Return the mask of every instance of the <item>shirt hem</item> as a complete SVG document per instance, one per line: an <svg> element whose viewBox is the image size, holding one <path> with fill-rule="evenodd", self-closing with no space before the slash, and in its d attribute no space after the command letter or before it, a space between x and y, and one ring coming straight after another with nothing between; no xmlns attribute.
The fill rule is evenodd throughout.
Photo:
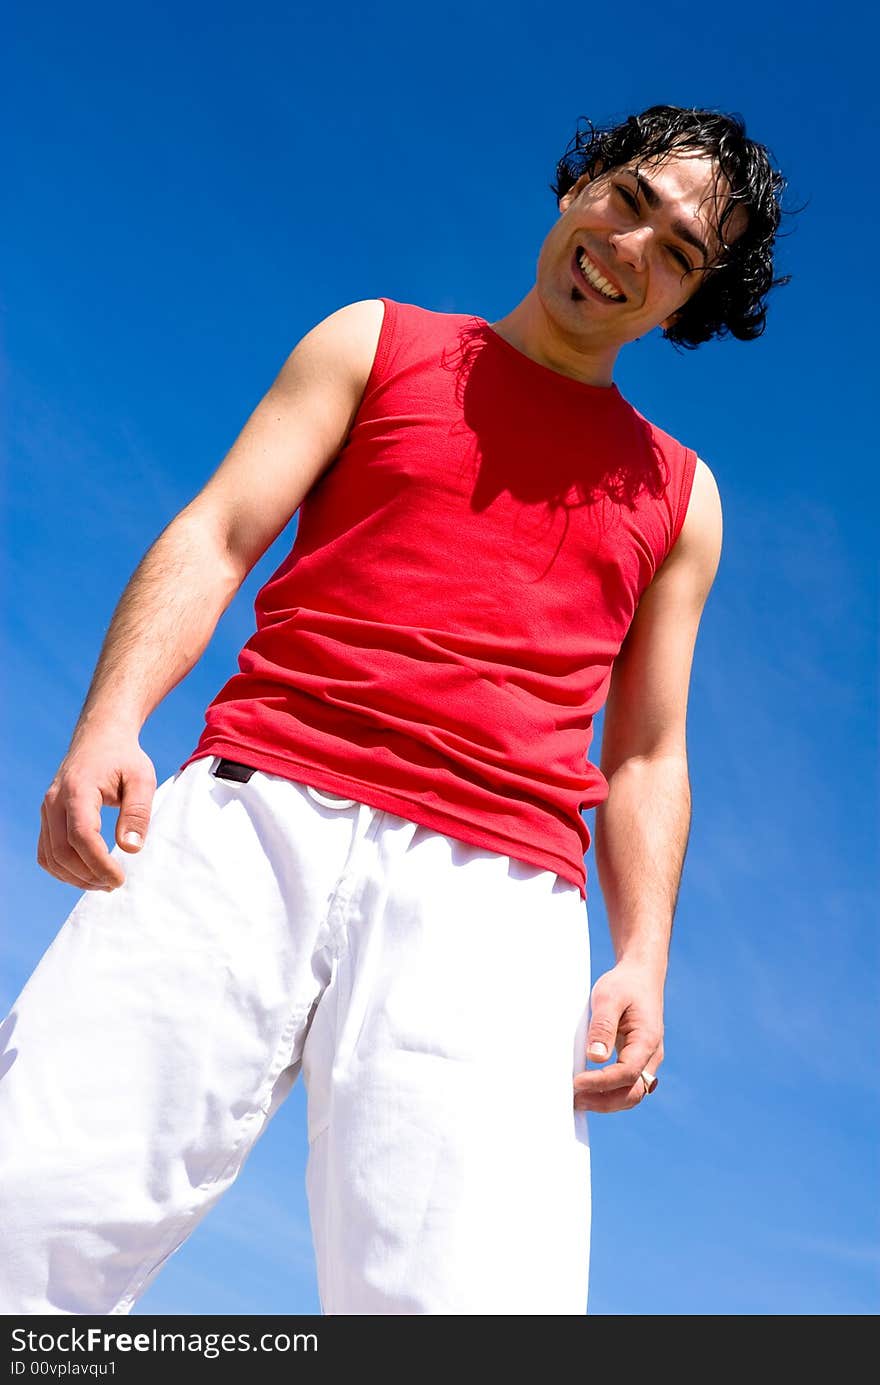
<svg viewBox="0 0 880 1385"><path fill-rule="evenodd" d="M331 793L344 794L379 810L386 811L478 847L511 857L552 872L578 887L582 900L587 901L586 874L575 870L570 861L552 852L531 849L500 834L485 831L456 819L453 815L374 784L368 784L343 774L332 773L292 759L271 754L229 741L218 740L193 752L179 767L179 773L199 758L218 757L237 760L265 773L273 774Z"/></svg>

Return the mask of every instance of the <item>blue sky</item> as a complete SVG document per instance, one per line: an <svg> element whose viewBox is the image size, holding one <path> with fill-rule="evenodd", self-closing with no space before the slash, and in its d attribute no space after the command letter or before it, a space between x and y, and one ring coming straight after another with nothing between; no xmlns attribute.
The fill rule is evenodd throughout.
<svg viewBox="0 0 880 1385"><path fill-rule="evenodd" d="M871 11L771 3L701 12L676 3L584 14L534 3L358 6L93 4L20 8L10 24L8 207L3 223L8 415L2 639L5 711L0 816L9 914L0 945L0 1013L6 1011L79 896L35 865L41 800L66 750L115 604L144 551L211 475L295 342L342 303L382 295L440 310L502 317L531 287L538 250L557 213L548 184L581 114L603 123L661 101L739 111L789 176L792 217L777 262L793 283L772 293L767 334L757 343L718 342L679 355L655 333L623 351L614 379L639 410L701 452L716 474L725 510L725 550L698 639L688 718L694 818L666 989L666 1059L658 1092L636 1112L592 1117L594 1220L590 1312L600 1314L870 1314L878 1306L878 1106L876 478L869 459L875 325L869 314L878 205L871 174L868 55L877 49ZM304 1090L298 1085L229 1191L139 1302L136 1313L305 1313L319 1310L304 1194ZM293 543L292 523L249 576L196 668L148 720L140 741L163 781L196 745L205 706L227 679L253 627L253 598ZM590 922L595 977L613 961L591 852ZM116 810L104 810L104 836L112 843Z"/></svg>

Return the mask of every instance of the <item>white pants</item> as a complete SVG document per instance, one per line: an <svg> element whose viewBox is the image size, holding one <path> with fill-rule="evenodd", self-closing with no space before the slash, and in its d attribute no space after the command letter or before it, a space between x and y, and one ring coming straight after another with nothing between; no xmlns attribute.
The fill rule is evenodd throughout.
<svg viewBox="0 0 880 1385"><path fill-rule="evenodd" d="M128 878L114 893L83 892L0 1029L0 1314L125 1314L231 1183L301 1070L306 1084L309 1150L306 1185L323 1314L585 1314L590 1232L590 1154L586 1113L573 1111L572 1076L584 1068L590 977L587 910L576 886L546 870L455 840L392 814L256 770L247 783L215 778L218 758L204 757L158 785L146 844L138 856L112 848Z"/></svg>

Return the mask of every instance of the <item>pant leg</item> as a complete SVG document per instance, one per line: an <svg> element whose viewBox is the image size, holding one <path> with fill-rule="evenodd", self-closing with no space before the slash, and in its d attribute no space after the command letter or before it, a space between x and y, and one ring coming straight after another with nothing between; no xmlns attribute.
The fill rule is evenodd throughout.
<svg viewBox="0 0 880 1385"><path fill-rule="evenodd" d="M257 772L247 784L214 779L216 760L206 756L158 787L147 843L136 857L114 849L126 872L126 883L113 893L84 892L41 960L0 1030L0 1215L4 1246L0 1264L0 1314L125 1314L232 1181L297 1074L310 1015L330 975L323 931L332 891L352 845L352 819L315 806L297 784Z"/></svg>
<svg viewBox="0 0 880 1385"><path fill-rule="evenodd" d="M308 1089L309 1157L306 1176L322 1306L325 1314L585 1314L587 1306L591 1202L587 1113L573 1111L572 1076L584 1068L590 982L588 919L578 888L549 872L453 840L386 813L374 814L356 877L338 897L332 922L331 977L305 1041L302 1072Z"/></svg>

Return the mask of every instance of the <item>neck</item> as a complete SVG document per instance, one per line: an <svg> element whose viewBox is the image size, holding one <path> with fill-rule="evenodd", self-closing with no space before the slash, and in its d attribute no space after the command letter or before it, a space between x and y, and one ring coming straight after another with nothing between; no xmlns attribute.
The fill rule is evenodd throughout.
<svg viewBox="0 0 880 1385"><path fill-rule="evenodd" d="M575 334L565 331L564 324L548 316L538 296L537 290L534 286L523 300L508 315L488 325L517 349L548 368L591 385L610 387L613 382L613 371L620 345L590 340L586 333Z"/></svg>

